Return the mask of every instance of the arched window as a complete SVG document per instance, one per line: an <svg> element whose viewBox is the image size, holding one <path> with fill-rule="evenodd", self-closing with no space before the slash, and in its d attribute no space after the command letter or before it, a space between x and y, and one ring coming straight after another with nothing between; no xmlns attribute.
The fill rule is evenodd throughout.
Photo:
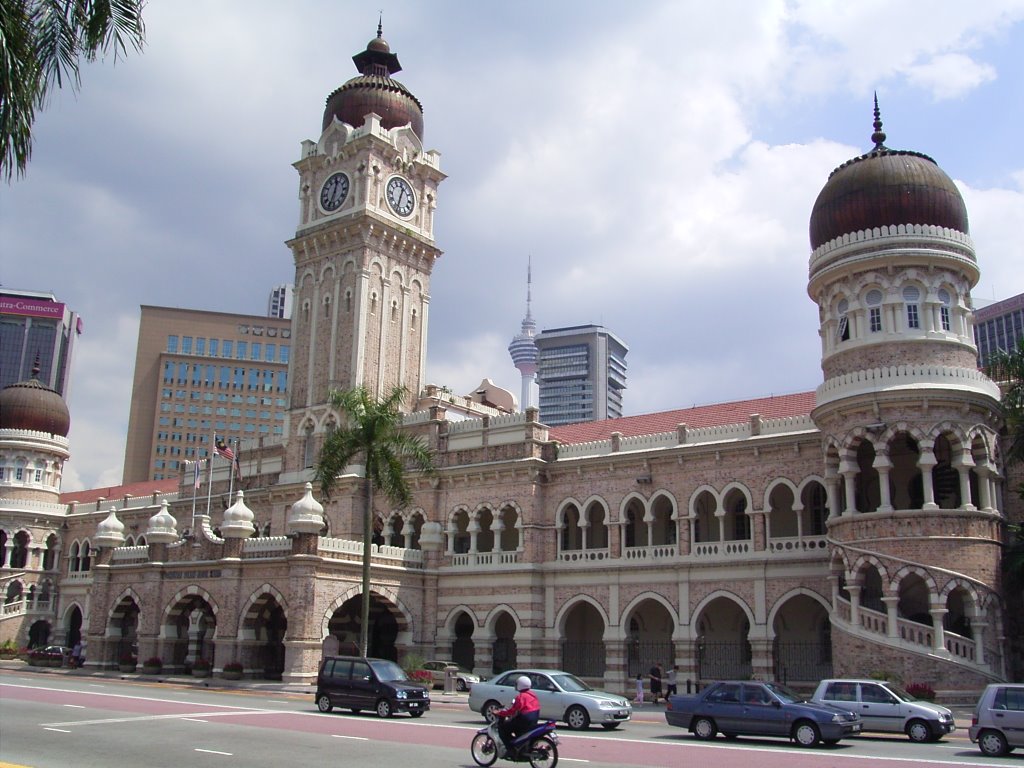
<svg viewBox="0 0 1024 768"><path fill-rule="evenodd" d="M951 304L952 298L950 293L945 289L939 289L938 296L940 303L940 322L942 330L947 331L951 331Z"/></svg>
<svg viewBox="0 0 1024 768"><path fill-rule="evenodd" d="M865 302L868 308L868 324L870 333L879 333L882 329L882 316L881 307L883 295L881 291L877 289L872 289L867 294L865 298Z"/></svg>
<svg viewBox="0 0 1024 768"><path fill-rule="evenodd" d="M838 324L836 338L837 342L849 340L850 336L848 312L849 310L849 301L845 298L840 300L837 306L838 316Z"/></svg>
<svg viewBox="0 0 1024 768"><path fill-rule="evenodd" d="M304 432L303 455L303 467L310 468L314 466L315 459L314 440L314 429L312 424L307 424Z"/></svg>
<svg viewBox="0 0 1024 768"><path fill-rule="evenodd" d="M904 288L902 293L906 309L907 329L920 329L920 312L919 308L920 294L920 290L915 286L908 286Z"/></svg>

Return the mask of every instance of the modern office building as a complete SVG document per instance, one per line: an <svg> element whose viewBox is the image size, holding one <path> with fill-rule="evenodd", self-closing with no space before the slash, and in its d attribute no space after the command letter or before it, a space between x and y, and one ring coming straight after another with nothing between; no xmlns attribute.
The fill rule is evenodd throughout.
<svg viewBox="0 0 1024 768"><path fill-rule="evenodd" d="M628 349L625 343L609 330L595 324L545 330L536 336L535 341L539 355L537 377L539 388L540 420L551 426L621 417L622 413L622 392L626 387L626 356Z"/></svg>
<svg viewBox="0 0 1024 768"><path fill-rule="evenodd" d="M211 455L214 433L231 442L283 436L287 398L287 375L291 338L291 321L267 317L165 307L142 306L122 482L130 483L178 476L182 461L196 461Z"/></svg>
<svg viewBox="0 0 1024 768"><path fill-rule="evenodd" d="M268 302L268 317L272 317L286 320L291 318L294 290L294 286L290 284L281 284L272 288Z"/></svg>
<svg viewBox="0 0 1024 768"><path fill-rule="evenodd" d="M67 400L69 392L72 352L77 338L82 330L81 319L51 293L0 288L0 389L15 383L35 378ZM38 374L33 373L38 366Z"/></svg>
<svg viewBox="0 0 1024 768"><path fill-rule="evenodd" d="M992 355L997 351L1011 352L1024 336L1024 293L1002 300L974 310L974 335L978 353L979 367L986 367Z"/></svg>

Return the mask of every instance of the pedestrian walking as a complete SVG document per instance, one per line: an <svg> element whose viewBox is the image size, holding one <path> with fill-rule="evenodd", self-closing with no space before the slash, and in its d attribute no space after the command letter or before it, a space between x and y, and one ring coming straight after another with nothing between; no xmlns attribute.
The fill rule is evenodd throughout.
<svg viewBox="0 0 1024 768"><path fill-rule="evenodd" d="M678 666L674 664L670 670L666 673L666 684L665 697L667 702L669 696L678 694L677 685Z"/></svg>
<svg viewBox="0 0 1024 768"><path fill-rule="evenodd" d="M636 677L636 693L634 703L641 706L644 702L644 684L642 674L638 673Z"/></svg>
<svg viewBox="0 0 1024 768"><path fill-rule="evenodd" d="M654 704L657 704L662 692L662 668L660 663L656 663L650 670L649 675L651 692Z"/></svg>
<svg viewBox="0 0 1024 768"><path fill-rule="evenodd" d="M80 666L79 662L82 651L82 643L80 639L74 645L72 649L70 661L70 666L73 668L77 668Z"/></svg>

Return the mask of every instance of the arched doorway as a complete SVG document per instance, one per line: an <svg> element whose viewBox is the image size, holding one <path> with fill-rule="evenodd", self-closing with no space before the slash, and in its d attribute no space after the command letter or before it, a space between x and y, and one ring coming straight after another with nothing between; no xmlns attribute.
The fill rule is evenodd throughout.
<svg viewBox="0 0 1024 768"><path fill-rule="evenodd" d="M675 663L675 654L672 639L674 628L673 618L664 605L654 599L647 599L640 602L630 613L626 620L629 635L626 643L627 675L633 679L639 674L645 676L656 663L661 663L664 669L670 669Z"/></svg>
<svg viewBox="0 0 1024 768"><path fill-rule="evenodd" d="M28 638L28 648L35 648L47 645L50 636L51 626L48 621L40 620L33 623L29 629Z"/></svg>
<svg viewBox="0 0 1024 768"><path fill-rule="evenodd" d="M752 650L749 640L750 625L747 615L734 600L724 597L717 597L709 602L703 609L697 622L698 634L696 645L696 654L699 679L703 681L727 679L748 679L752 672Z"/></svg>
<svg viewBox="0 0 1024 768"><path fill-rule="evenodd" d="M169 657L169 664L174 667L190 667L197 659L203 659L215 665L216 615L211 606L203 597L197 594L192 594L184 597L174 604L166 615L164 630L164 651ZM164 658L166 666L168 659Z"/></svg>
<svg viewBox="0 0 1024 768"><path fill-rule="evenodd" d="M119 602L112 612L109 620L107 649L108 656L107 661L114 664L119 663L122 658L131 657L137 660L138 648L137 642L139 607L131 596L125 596Z"/></svg>
<svg viewBox="0 0 1024 768"><path fill-rule="evenodd" d="M398 652L396 641L399 630L399 615L390 604L375 593L371 593L370 599L367 656L398 661ZM328 625L328 633L338 638L343 648L351 644L358 648L361 632L362 596L357 594L344 602L332 615Z"/></svg>
<svg viewBox="0 0 1024 768"><path fill-rule="evenodd" d="M283 674L285 662L285 649L284 642L288 624L285 611L275 595L264 591L251 605L243 618L242 629L243 642L239 650L244 654L244 658L240 660L246 669L252 668L261 672L264 679L280 680Z"/></svg>
<svg viewBox="0 0 1024 768"><path fill-rule="evenodd" d="M810 595L800 594L787 599L779 608L773 622L773 673L776 680L788 684L795 683L812 683L832 676L832 659L831 626L827 609Z"/></svg>
<svg viewBox="0 0 1024 768"><path fill-rule="evenodd" d="M515 640L516 623L510 614L506 612L502 612L495 622L495 638L492 650L492 671L497 674L517 667L517 648Z"/></svg>
<svg viewBox="0 0 1024 768"><path fill-rule="evenodd" d="M84 639L81 630L83 622L82 612L78 606L74 605L65 615L66 643L67 646L73 647Z"/></svg>
<svg viewBox="0 0 1024 768"><path fill-rule="evenodd" d="M455 620L454 627L455 638L452 643L452 659L454 663L471 670L475 669L475 644L472 637L475 629L475 623L470 615L463 610Z"/></svg>
<svg viewBox="0 0 1024 768"><path fill-rule="evenodd" d="M580 676L603 677L606 668L604 635L606 629L604 620L597 608L589 602L581 601L570 609L563 622L561 652L561 669Z"/></svg>

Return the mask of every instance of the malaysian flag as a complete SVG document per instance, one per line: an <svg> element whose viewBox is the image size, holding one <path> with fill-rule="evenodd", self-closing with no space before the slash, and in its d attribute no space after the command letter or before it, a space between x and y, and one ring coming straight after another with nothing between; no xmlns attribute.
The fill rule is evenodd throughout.
<svg viewBox="0 0 1024 768"><path fill-rule="evenodd" d="M215 440L215 450L217 454L223 458L233 462L235 458L235 453L228 445L226 441L221 437L217 437Z"/></svg>
<svg viewBox="0 0 1024 768"><path fill-rule="evenodd" d="M202 460L198 461L194 462L194 468L193 472L194 476L194 488L199 490L200 486L200 476Z"/></svg>

